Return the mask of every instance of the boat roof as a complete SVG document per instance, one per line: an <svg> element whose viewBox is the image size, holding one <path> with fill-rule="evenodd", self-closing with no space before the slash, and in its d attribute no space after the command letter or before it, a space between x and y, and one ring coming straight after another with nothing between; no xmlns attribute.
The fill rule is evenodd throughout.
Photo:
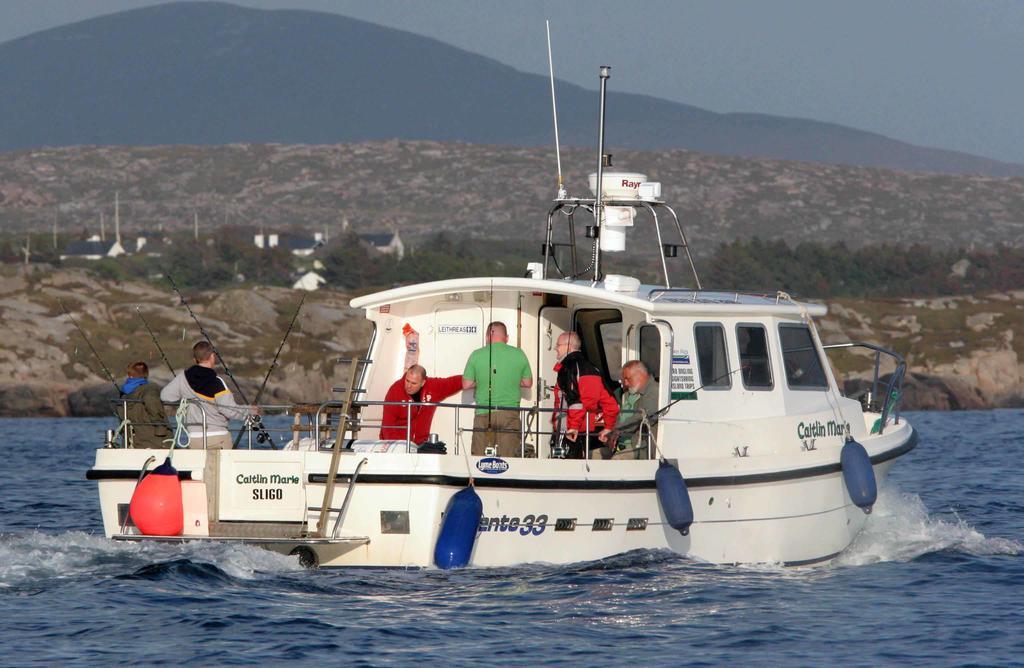
<svg viewBox="0 0 1024 668"><path fill-rule="evenodd" d="M710 313L718 315L801 315L801 307L780 293L771 295L729 291L696 290L685 288L668 289L660 286L642 285L635 291L617 291L605 288L603 283L549 279L498 277L474 277L438 281L408 285L355 298L350 301L350 307L370 309L386 305L447 294L483 291L550 293L637 309L655 315ZM825 316L828 308L821 304L799 302L811 316Z"/></svg>

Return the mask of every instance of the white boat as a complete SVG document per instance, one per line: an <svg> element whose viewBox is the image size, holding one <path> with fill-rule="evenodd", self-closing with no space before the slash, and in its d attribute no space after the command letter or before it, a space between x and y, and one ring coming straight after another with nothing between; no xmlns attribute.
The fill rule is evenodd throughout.
<svg viewBox="0 0 1024 668"><path fill-rule="evenodd" d="M353 361L343 400L325 399L315 412L303 449L274 450L252 446L232 450L178 449L172 453L182 491L183 529L179 535L143 535L134 525L128 508L141 476L165 452L127 448L123 437L100 447L88 478L97 481L106 536L120 540L234 540L299 555L305 563L326 566L435 567L439 537L454 514L451 498L470 484L482 503L462 563L487 568L533 562L565 563L599 559L631 550L666 549L705 562L805 565L829 561L849 546L864 525L873 499L856 485L880 483L895 460L916 446L916 432L899 414L899 392L905 365L897 354L866 344L821 345L812 318L827 313L823 306L798 302L781 293L758 295L702 289L694 270L692 287L672 287L668 261L688 244L676 214L660 198L660 185L634 173L604 171L604 164L592 178L593 197L558 197L548 214L543 263L532 264L530 278L463 278L402 287L351 300L375 326L366 359ZM447 454L427 454L408 442L378 441L384 394L405 369L405 324L420 332L420 362L435 378L462 373L469 351L482 346L485 326L494 320L506 323L512 344L526 353L536 383L512 409L521 411L520 457L471 456L473 390L439 405L430 430L447 446ZM585 354L613 384L624 361L642 359L659 382L661 415L647 416L642 460L565 459L550 435L555 339L565 330L579 333ZM642 285L631 277L601 273L605 254L621 249L627 231L662 248L663 286ZM827 358L838 350L859 347L875 357L874 395L859 401L842 395ZM659 466L677 469L686 483L665 494L655 482ZM589 217L594 248L576 253L576 217ZM689 501L693 517L681 527L672 499ZM325 424L331 412L343 416L342 426ZM556 263L560 247L565 271ZM887 363L893 373L880 378Z"/></svg>

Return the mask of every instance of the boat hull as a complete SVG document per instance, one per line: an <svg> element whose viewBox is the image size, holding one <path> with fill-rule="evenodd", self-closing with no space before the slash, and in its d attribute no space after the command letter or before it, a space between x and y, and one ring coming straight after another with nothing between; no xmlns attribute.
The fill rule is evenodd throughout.
<svg viewBox="0 0 1024 668"><path fill-rule="evenodd" d="M677 462L687 482L695 519L686 536L667 525L654 484L657 461L580 461L508 459L506 470L495 473L477 457L343 453L324 537L314 541L325 490L330 452L177 451L174 462L182 481L186 520L183 537L139 537L125 515L142 463L151 451L102 449L88 477L98 482L106 535L135 540L204 540L223 536L285 553L308 550L320 566L432 567L433 551L448 500L472 478L484 508L470 565L494 567L533 562L568 563L599 559L636 549L667 549L697 560L714 563L775 563L796 566L828 561L848 547L866 522L866 513L853 504L845 487L836 448L785 459L775 458L771 470L750 458L724 458ZM914 448L917 433L905 423L865 441L878 480L881 484L895 459ZM208 517L207 454L216 458L218 518ZM339 523L338 518L346 495L349 502ZM365 459L354 484L351 476Z"/></svg>

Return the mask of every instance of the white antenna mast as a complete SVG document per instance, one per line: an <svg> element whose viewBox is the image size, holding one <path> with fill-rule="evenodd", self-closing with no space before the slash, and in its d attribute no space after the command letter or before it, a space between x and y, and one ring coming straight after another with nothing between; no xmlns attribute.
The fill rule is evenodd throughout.
<svg viewBox="0 0 1024 668"><path fill-rule="evenodd" d="M558 190L557 199L562 200L568 197L563 181L560 157L560 148L557 115L557 111L555 91L555 82L553 70L553 63L550 32L550 21L546 20L547 47L548 51L549 70L552 102L556 151L556 157L558 177Z"/></svg>

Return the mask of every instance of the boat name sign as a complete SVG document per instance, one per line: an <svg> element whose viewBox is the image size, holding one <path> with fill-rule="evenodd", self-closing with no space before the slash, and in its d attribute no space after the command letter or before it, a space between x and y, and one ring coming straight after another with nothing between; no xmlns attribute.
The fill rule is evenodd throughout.
<svg viewBox="0 0 1024 668"><path fill-rule="evenodd" d="M833 436L844 436L849 428L849 423L830 420L824 423L818 420L811 422L799 422L797 426L797 435L799 439L828 437Z"/></svg>
<svg viewBox="0 0 1024 668"><path fill-rule="evenodd" d="M481 517L478 532L503 532L515 534L522 536L538 536L545 532L550 517L546 514L529 514L522 517L511 517L506 515L489 517L485 516Z"/></svg>

